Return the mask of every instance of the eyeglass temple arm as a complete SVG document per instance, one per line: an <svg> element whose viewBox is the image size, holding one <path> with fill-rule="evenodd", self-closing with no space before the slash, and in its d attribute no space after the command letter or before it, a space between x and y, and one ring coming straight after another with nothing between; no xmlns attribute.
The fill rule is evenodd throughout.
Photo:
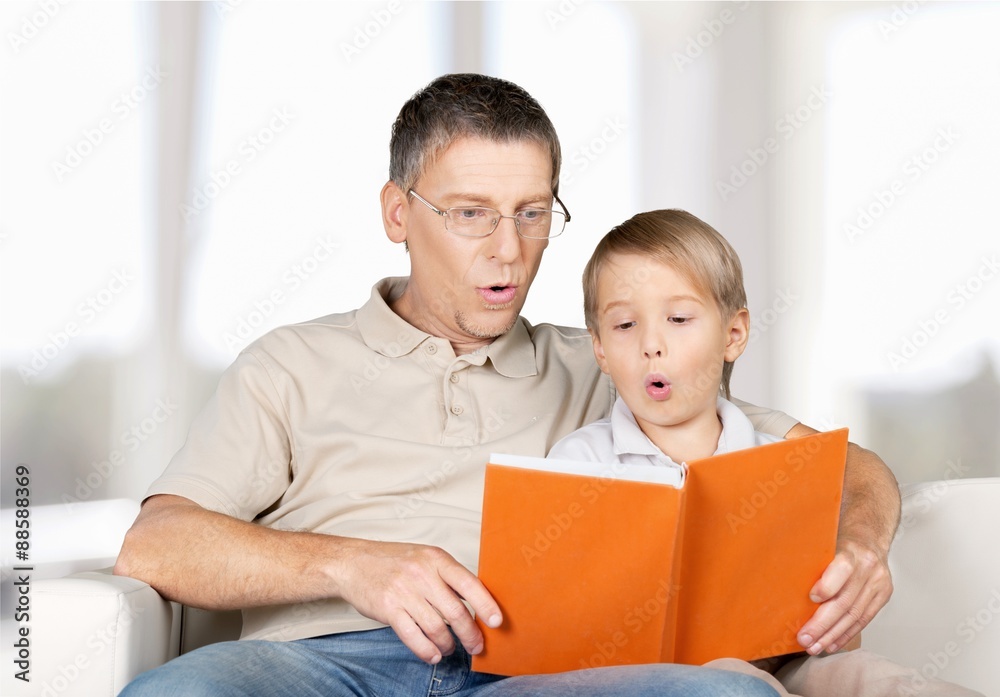
<svg viewBox="0 0 1000 697"><path fill-rule="evenodd" d="M570 213L565 205L561 200L557 194L553 194L555 199L559 204L562 208L565 214L567 223L571 221L571 217Z"/></svg>

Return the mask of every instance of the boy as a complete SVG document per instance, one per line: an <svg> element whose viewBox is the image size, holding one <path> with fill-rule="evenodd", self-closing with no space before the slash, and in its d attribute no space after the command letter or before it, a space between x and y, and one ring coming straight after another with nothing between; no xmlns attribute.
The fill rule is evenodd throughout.
<svg viewBox="0 0 1000 697"><path fill-rule="evenodd" d="M679 485L685 461L777 441L775 437L755 431L748 418L729 400L732 365L748 345L749 321L740 260L730 244L708 224L682 210L660 210L640 213L611 230L598 244L583 274L585 317L599 368L610 376L619 394L609 416L572 432L554 445L548 457L675 468ZM868 652L857 650L821 657L798 656L789 661L772 676L744 661L723 658L707 665L755 675L769 683L779 694L791 697L789 690L810 697L842 694L843 685L851 685L852 695L887 696L926 682L920 695L970 695L979 694L942 681L926 680L916 672ZM786 657L755 663L773 672Z"/></svg>
<svg viewBox="0 0 1000 697"><path fill-rule="evenodd" d="M720 385L727 398L733 363L745 349L749 335L749 320L740 261L729 243L711 227L687 212L676 210L662 210L638 214L614 229L600 241L584 273L585 318L599 367L612 378L619 395L610 416L571 433L553 447L550 457L653 465L680 468L680 463L721 452L772 442L779 439L755 431L739 409L720 395Z"/></svg>

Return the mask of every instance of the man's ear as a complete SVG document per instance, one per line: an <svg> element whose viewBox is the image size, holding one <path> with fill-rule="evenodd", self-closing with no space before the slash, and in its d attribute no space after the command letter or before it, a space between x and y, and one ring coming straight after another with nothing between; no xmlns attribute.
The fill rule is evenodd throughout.
<svg viewBox="0 0 1000 697"><path fill-rule="evenodd" d="M746 347L749 339L749 324L750 320L747 308L742 308L734 314L727 327L727 342L724 355L724 360L728 362L733 362L742 354Z"/></svg>
<svg viewBox="0 0 1000 697"><path fill-rule="evenodd" d="M380 194L381 207L384 227L388 238L395 243L405 242L407 235L407 217L409 208L407 196L394 181L390 180L383 187Z"/></svg>
<svg viewBox="0 0 1000 697"><path fill-rule="evenodd" d="M610 375L602 343L599 335L595 330L591 329L590 332L592 340L594 353L596 361L601 371L606 374Z"/></svg>

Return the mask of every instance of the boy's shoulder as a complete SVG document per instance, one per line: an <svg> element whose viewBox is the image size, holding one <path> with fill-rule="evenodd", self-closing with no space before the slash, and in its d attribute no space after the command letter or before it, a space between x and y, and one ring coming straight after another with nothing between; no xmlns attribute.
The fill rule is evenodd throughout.
<svg viewBox="0 0 1000 697"><path fill-rule="evenodd" d="M614 462L616 458L611 421L611 417L605 417L581 427L560 439L550 450L547 457L556 459L607 462Z"/></svg>
<svg viewBox="0 0 1000 697"><path fill-rule="evenodd" d="M719 396L717 403L717 411L723 426L723 430L720 436L717 454L775 442L783 439L755 430L753 424L741 407Z"/></svg>

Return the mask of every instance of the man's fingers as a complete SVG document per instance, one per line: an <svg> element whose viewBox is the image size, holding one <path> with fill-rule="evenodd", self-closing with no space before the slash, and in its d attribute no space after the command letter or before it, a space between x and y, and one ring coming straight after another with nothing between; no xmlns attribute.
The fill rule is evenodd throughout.
<svg viewBox="0 0 1000 697"><path fill-rule="evenodd" d="M812 601L822 604L798 633L797 640L809 653L819 653L824 646L818 641L827 635L831 627L842 614L842 610L835 607L831 599L843 591L852 574L853 566L842 554L838 553L811 590L809 596Z"/></svg>
<svg viewBox="0 0 1000 697"><path fill-rule="evenodd" d="M498 627L502 620L499 607L480 580L460 565L443 569L441 573L443 582L468 603L472 610L487 626ZM470 654L479 653L483 647L483 634L464 603L455 598L455 604L449 607L439 608L461 643Z"/></svg>
<svg viewBox="0 0 1000 697"><path fill-rule="evenodd" d="M853 564L845 558L843 554L838 553L832 562L828 565L823 574L810 591L810 598L813 602L820 603L825 602L840 592L851 576L854 569Z"/></svg>
<svg viewBox="0 0 1000 697"><path fill-rule="evenodd" d="M877 584L868 583L851 608L845 613L840 622L834 625L820 641L825 646L825 650L832 653L843 647L863 630L874 618L888 600L891 593L883 584Z"/></svg>
<svg viewBox="0 0 1000 697"><path fill-rule="evenodd" d="M815 655L823 651L834 651L839 639L856 627L860 628L864 614L863 610L868 604L866 599L858 597L852 598L848 594L829 601L819 609L813 619L817 621L816 628L803 632L814 631L812 644L805 646L808 653Z"/></svg>
<svg viewBox="0 0 1000 697"><path fill-rule="evenodd" d="M810 599L822 604L799 632L798 641L812 655L825 651L833 652L844 646L870 622L887 601L893 589L887 569L873 553L859 549L851 553L840 552L827 568L821 578L810 592Z"/></svg>
<svg viewBox="0 0 1000 697"><path fill-rule="evenodd" d="M448 568L442 572L442 580L457 592L469 605L474 613L489 627L498 627L502 621L502 616L499 606L487 589L477 577L456 562L455 566Z"/></svg>
<svg viewBox="0 0 1000 697"><path fill-rule="evenodd" d="M445 654L436 643L431 640L420 626L408 615L401 612L399 617L390 623L390 625L401 641L419 658L428 664L437 664Z"/></svg>
<svg viewBox="0 0 1000 697"><path fill-rule="evenodd" d="M447 616L456 612L454 605L460 606L463 613L468 616L468 612L457 598L446 589L442 593L437 589L427 589L427 593L411 592L401 590L397 596L399 603L389 622L400 638L420 659L432 664L439 662L443 656L451 655L455 648L454 638L449 626L450 622Z"/></svg>

